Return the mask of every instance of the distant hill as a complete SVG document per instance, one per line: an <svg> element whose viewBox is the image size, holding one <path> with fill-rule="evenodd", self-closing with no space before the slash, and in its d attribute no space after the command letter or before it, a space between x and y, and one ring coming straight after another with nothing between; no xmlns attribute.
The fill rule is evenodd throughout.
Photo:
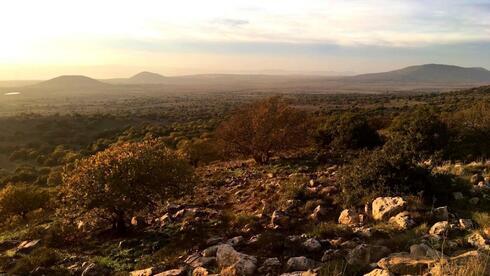
<svg viewBox="0 0 490 276"><path fill-rule="evenodd" d="M31 88L48 89L103 89L111 86L110 84L104 83L94 79L85 76L77 75L65 75L48 80L31 86Z"/></svg>
<svg viewBox="0 0 490 276"><path fill-rule="evenodd" d="M407 67L403 69L387 72L360 75L348 78L351 80L357 81L380 82L384 82L388 81L393 82L433 82L456 83L490 82L490 71L483 68L471 67L473 68L468 68L450 65L434 64L427 64L425 65L420 65Z"/></svg>
<svg viewBox="0 0 490 276"><path fill-rule="evenodd" d="M138 84L157 84L165 82L168 78L159 74L150 72L142 72L133 76L127 80L127 83Z"/></svg>

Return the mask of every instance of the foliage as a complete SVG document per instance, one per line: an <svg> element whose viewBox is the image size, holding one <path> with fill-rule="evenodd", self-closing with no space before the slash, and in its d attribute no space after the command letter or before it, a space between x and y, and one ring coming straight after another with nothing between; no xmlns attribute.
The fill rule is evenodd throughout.
<svg viewBox="0 0 490 276"><path fill-rule="evenodd" d="M206 164L219 159L220 157L220 152L216 144L216 142L210 139L201 139L197 138L197 139L188 140L184 140L180 141L177 147L179 151L192 165L196 166L199 164Z"/></svg>
<svg viewBox="0 0 490 276"><path fill-rule="evenodd" d="M221 124L217 130L216 138L222 141L226 151L232 155L239 155L252 156L258 163L266 163L273 155L285 150L297 149L307 145L309 139L308 130L308 122L306 113L293 108L283 99L279 97L273 97L244 107L235 112L230 118Z"/></svg>
<svg viewBox="0 0 490 276"><path fill-rule="evenodd" d="M138 211L142 211L154 205L154 203L164 201L188 191L192 183L192 169L188 163L181 159L157 140L151 140L138 143L127 143L113 146L106 150L86 159L77 162L73 170L66 169L63 175L63 182L61 193L63 212L67 217L74 219L86 215L90 215L100 218L104 218L110 221L115 229L123 231L128 217Z"/></svg>
<svg viewBox="0 0 490 276"><path fill-rule="evenodd" d="M448 155L452 159L467 160L469 161L476 160L480 158L488 158L490 155L490 131L490 103L481 102L470 107L449 115L447 119L451 134L451 138L449 146L447 147Z"/></svg>
<svg viewBox="0 0 490 276"><path fill-rule="evenodd" d="M392 147L397 148L412 153L421 159L428 158L439 151L444 150L447 145L449 138L448 130L446 125L434 111L427 108L418 108L413 112L407 113L403 113L394 119L390 127Z"/></svg>
<svg viewBox="0 0 490 276"><path fill-rule="evenodd" d="M370 125L365 115L361 114L348 113L329 117L320 127L316 136L316 141L321 148L330 147L336 150L356 150L366 148L371 149L377 146L381 145L382 141L376 129Z"/></svg>
<svg viewBox="0 0 490 276"><path fill-rule="evenodd" d="M41 208L47 205L49 198L48 193L44 191L37 187L27 184L20 183L16 184L10 184L8 185L0 191L0 208L2 215L19 215L24 218L28 212Z"/></svg>
<svg viewBox="0 0 490 276"><path fill-rule="evenodd" d="M386 144L383 148L369 152L361 153L359 157L355 159L349 164L341 168L339 182L342 192L342 204L346 206L360 205L369 201L378 196L401 195L417 194L422 192L426 198L436 195L445 201L451 190L449 184L453 182L447 175L439 174L433 174L430 169L418 163L416 154L392 146L394 144Z"/></svg>

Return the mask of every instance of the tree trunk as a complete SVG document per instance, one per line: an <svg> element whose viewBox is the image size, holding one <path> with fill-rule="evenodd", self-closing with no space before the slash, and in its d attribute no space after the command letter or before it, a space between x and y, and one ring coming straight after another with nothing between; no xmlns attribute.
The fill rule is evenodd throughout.
<svg viewBox="0 0 490 276"><path fill-rule="evenodd" d="M113 223L113 229L117 232L115 233L121 234L125 233L127 229L126 227L125 220L124 212L117 212L116 215L115 219Z"/></svg>

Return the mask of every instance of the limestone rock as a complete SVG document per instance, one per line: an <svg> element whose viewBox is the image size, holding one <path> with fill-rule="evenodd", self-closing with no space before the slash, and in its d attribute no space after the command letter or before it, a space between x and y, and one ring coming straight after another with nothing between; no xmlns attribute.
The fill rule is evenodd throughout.
<svg viewBox="0 0 490 276"><path fill-rule="evenodd" d="M380 268L387 270L393 273L398 274L407 275L405 274L414 275L421 275L435 262L432 258L424 257L414 257L407 253L395 253L382 259L377 263Z"/></svg>
<svg viewBox="0 0 490 276"><path fill-rule="evenodd" d="M258 270L260 273L265 274L269 273L269 274L273 275L277 275L280 270L282 265L278 258L269 258L265 260L262 265Z"/></svg>
<svg viewBox="0 0 490 276"><path fill-rule="evenodd" d="M341 212L341 213L338 220L339 223L345 225L353 225L360 224L362 221L362 217L359 213L352 209L346 209Z"/></svg>
<svg viewBox="0 0 490 276"><path fill-rule="evenodd" d="M321 250L322 248L322 247L321 243L317 240L313 238L311 238L307 240L302 244L305 249L309 252L317 252Z"/></svg>
<svg viewBox="0 0 490 276"><path fill-rule="evenodd" d="M257 261L255 257L238 252L231 246L227 244L223 244L218 247L216 256L219 267L227 271L234 271L238 274L235 275L254 275L256 269Z"/></svg>
<svg viewBox="0 0 490 276"><path fill-rule="evenodd" d="M391 224L395 227L400 230L405 230L410 228L414 226L415 224L415 222L410 218L410 214L408 212L404 211L394 216L389 219L389 223Z"/></svg>
<svg viewBox="0 0 490 276"><path fill-rule="evenodd" d="M375 220L386 220L395 215L403 211L407 203L403 198L399 197L378 197L373 201L372 206L372 215Z"/></svg>
<svg viewBox="0 0 490 276"><path fill-rule="evenodd" d="M302 256L300 257L291 257L287 262L287 270L290 271L307 271L307 270L316 268L319 264L315 261L306 257Z"/></svg>
<svg viewBox="0 0 490 276"><path fill-rule="evenodd" d="M468 230L473 228L474 227L473 223L471 219L459 219L459 223L460 229L464 230Z"/></svg>
<svg viewBox="0 0 490 276"><path fill-rule="evenodd" d="M275 210L272 215L271 220L271 226L276 229L277 228L287 228L289 224L289 217L284 213L278 210Z"/></svg>
<svg viewBox="0 0 490 276"><path fill-rule="evenodd" d="M366 276L394 276L394 274L386 270L381 269L377 268L366 274L363 275Z"/></svg>
<svg viewBox="0 0 490 276"><path fill-rule="evenodd" d="M363 267L367 266L372 263L377 262L377 261L391 253L390 249L384 246L373 245L361 244L356 247L350 251L347 257L347 261L349 264Z"/></svg>
<svg viewBox="0 0 490 276"><path fill-rule="evenodd" d="M437 258L442 256L442 254L425 244L415 244L411 246L410 247L410 255L414 257L422 257Z"/></svg>
<svg viewBox="0 0 490 276"><path fill-rule="evenodd" d="M434 209L432 213L434 218L435 219L439 221L444 221L449 219L449 214L448 207L446 206L442 206L444 207L439 207Z"/></svg>
<svg viewBox="0 0 490 276"><path fill-rule="evenodd" d="M468 236L467 240L468 244L469 244L478 248L483 249L489 250L490 248L490 246L488 242L481 234L477 233L474 233L469 236Z"/></svg>
<svg viewBox="0 0 490 276"><path fill-rule="evenodd" d="M442 235L448 232L450 228L450 225L448 221L443 221L435 223L431 228L430 227L429 234L434 235Z"/></svg>
<svg viewBox="0 0 490 276"><path fill-rule="evenodd" d="M184 270L179 268L180 269L175 269L169 270L156 274L153 275L155 276L183 276L185 275L185 271Z"/></svg>

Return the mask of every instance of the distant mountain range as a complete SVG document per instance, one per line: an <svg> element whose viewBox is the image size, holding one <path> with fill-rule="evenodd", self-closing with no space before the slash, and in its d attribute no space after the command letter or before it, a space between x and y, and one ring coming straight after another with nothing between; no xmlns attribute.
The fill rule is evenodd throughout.
<svg viewBox="0 0 490 276"><path fill-rule="evenodd" d="M51 89L61 89L82 88L86 89L97 88L106 88L112 85L99 81L85 76L75 75L64 75L66 76L61 76L42 82L30 86L34 88Z"/></svg>
<svg viewBox="0 0 490 276"><path fill-rule="evenodd" d="M483 68L468 68L450 65L434 64L427 64L425 65L412 66L402 69L388 72L358 75L350 78L352 80L359 81L382 82L390 81L393 82L442 82L453 83L457 82L462 83L490 82L490 71Z"/></svg>
<svg viewBox="0 0 490 276"><path fill-rule="evenodd" d="M393 71L353 76L333 77L313 75L223 74L211 74L168 77L153 72L142 72L128 78L98 80L84 76L71 75L61 76L47 81L31 82L0 82L0 93L18 92L25 96L58 96L111 95L115 96L128 95L159 95L163 93L205 93L242 91L246 90L253 91L308 93L371 93L395 91L446 91L490 84L490 71L483 68L468 68L449 65L433 64L427 64L408 67ZM18 83L18 86L4 86L3 83L12 84Z"/></svg>

